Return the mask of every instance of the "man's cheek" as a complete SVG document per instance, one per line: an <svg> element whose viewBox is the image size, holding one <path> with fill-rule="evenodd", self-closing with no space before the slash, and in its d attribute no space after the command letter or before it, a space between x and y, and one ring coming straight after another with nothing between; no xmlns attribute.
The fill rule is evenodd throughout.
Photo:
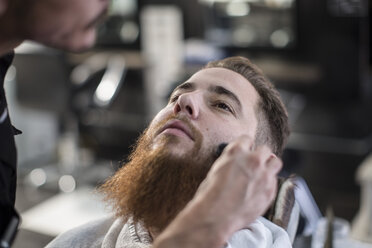
<svg viewBox="0 0 372 248"><path fill-rule="evenodd" d="M161 126L161 124L155 120L153 120L149 125L146 131L145 132L146 137L150 139L154 139L155 137L156 132Z"/></svg>

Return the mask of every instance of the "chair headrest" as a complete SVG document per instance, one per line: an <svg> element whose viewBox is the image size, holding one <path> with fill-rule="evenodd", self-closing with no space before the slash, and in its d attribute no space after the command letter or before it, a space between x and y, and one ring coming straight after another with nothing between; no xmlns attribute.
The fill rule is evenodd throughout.
<svg viewBox="0 0 372 248"><path fill-rule="evenodd" d="M276 197L271 205L264 215L264 217L287 231L287 233L290 229L292 233L294 229L297 230L298 220L293 222L293 219L295 219L299 216L299 212L298 205L296 209L295 193L295 189L296 185L294 176L291 176L287 178L281 178L283 177L278 178L278 184Z"/></svg>

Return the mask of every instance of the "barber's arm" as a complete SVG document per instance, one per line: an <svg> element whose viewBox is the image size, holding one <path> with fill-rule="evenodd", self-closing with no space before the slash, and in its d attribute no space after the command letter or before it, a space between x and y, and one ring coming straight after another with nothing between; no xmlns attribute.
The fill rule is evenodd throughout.
<svg viewBox="0 0 372 248"><path fill-rule="evenodd" d="M15 171L5 163L0 160L0 220L0 248L10 247L14 239L17 229L20 220L18 215L14 208L15 182L16 181L14 175Z"/></svg>
<svg viewBox="0 0 372 248"><path fill-rule="evenodd" d="M218 160L215 162L208 175L199 188L195 196L166 229L159 236L154 243L154 247L213 247L220 248L231 237L233 233L249 224L265 212L274 198L277 185L277 174L282 166L282 162L265 146L259 147L252 152L253 141L246 137L242 137L228 145Z"/></svg>

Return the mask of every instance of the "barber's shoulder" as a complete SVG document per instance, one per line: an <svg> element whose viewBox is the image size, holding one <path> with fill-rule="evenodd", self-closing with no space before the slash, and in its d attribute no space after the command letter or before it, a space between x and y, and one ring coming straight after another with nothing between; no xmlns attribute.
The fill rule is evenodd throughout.
<svg viewBox="0 0 372 248"><path fill-rule="evenodd" d="M44 248L59 248L63 247L80 248L97 248L101 246L103 239L111 226L116 219L111 216L92 221L87 223L81 226L79 226L59 235Z"/></svg>

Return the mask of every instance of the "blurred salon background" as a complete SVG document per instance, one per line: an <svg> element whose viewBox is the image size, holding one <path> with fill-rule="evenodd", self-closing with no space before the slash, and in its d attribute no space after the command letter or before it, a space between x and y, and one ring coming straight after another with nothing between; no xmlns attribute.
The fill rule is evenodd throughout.
<svg viewBox="0 0 372 248"><path fill-rule="evenodd" d="M24 133L16 136L19 159L18 171L19 175L16 207L22 216L22 223L14 247L42 247L61 232L109 213L94 189L116 170L125 159L135 139L167 100L170 91L208 61L234 55L246 56L261 68L279 89L289 111L292 132L284 157L284 175L297 174L303 194L307 197L303 204L308 222L302 230L303 235L311 235L315 228L315 220L324 215L328 206L332 207L335 215L352 223L361 207L361 185L356 176L358 168L372 152L372 96L370 34L371 22L371 3L366 0L136 0L112 0L107 19L99 28L98 42L94 48L84 53L66 53L27 42L17 48L14 63L7 76L5 85L13 124ZM294 247L311 247L299 243Z"/></svg>

